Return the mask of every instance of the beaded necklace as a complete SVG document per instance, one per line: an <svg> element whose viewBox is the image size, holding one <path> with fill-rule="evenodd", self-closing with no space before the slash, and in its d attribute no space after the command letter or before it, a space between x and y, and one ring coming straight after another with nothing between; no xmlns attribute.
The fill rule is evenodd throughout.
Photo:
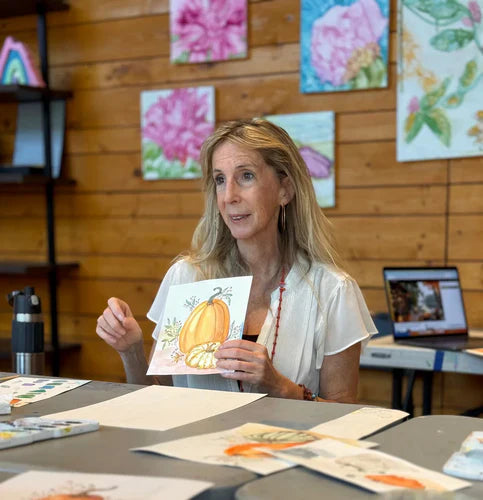
<svg viewBox="0 0 483 500"><path fill-rule="evenodd" d="M286 290L285 285L285 267L282 267L282 272L281 279L279 283L279 302L277 312L275 331L273 344L270 359L273 360L276 350L276 346L278 338L279 330L279 325L282 306L283 292ZM244 392L243 382L239 380L239 388L240 392Z"/></svg>

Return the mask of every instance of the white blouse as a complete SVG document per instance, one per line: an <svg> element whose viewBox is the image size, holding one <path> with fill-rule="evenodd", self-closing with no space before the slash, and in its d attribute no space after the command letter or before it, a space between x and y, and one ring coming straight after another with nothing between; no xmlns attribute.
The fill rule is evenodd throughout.
<svg viewBox="0 0 483 500"><path fill-rule="evenodd" d="M274 367L282 374L298 384L303 384L315 393L319 393L319 374L325 356L336 354L361 341L365 342L377 331L357 283L347 274L327 265L319 263L312 264L308 271L305 262L296 261L285 279L286 284L282 299L279 330L275 354L273 360ZM157 340L163 317L168 288L172 285L188 283L197 280L196 271L187 261L181 260L171 266L161 284L147 317L157 324L152 335ZM219 375L173 375L173 385L187 387L234 391L239 391L237 381L223 378ZM271 302L257 342L266 346L270 354L272 350L279 299L279 288L271 293ZM244 391L251 392L250 384L244 384Z"/></svg>

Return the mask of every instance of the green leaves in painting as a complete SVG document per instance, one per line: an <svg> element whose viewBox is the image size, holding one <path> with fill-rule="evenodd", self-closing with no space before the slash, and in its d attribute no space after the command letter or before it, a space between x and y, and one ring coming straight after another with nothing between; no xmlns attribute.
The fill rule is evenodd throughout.
<svg viewBox="0 0 483 500"><path fill-rule="evenodd" d="M451 126L450 122L445 113L441 108L436 108L423 115L425 123L445 146L449 147L451 139Z"/></svg>
<svg viewBox="0 0 483 500"><path fill-rule="evenodd" d="M381 57L376 57L370 65L362 67L355 77L350 80L351 89L363 89L380 87L386 85L387 77L386 65Z"/></svg>
<svg viewBox="0 0 483 500"><path fill-rule="evenodd" d="M403 0L403 5L412 11L425 21L431 24L442 26L448 25L460 20L467 12L466 8L455 0Z"/></svg>
<svg viewBox="0 0 483 500"><path fill-rule="evenodd" d="M415 112L410 114L407 118L405 122L405 129L406 135L405 139L406 143L410 143L419 133L424 123L424 114L420 112Z"/></svg>
<svg viewBox="0 0 483 500"><path fill-rule="evenodd" d="M464 47L474 40L474 32L463 29L446 29L436 35L430 39L430 45L437 50L447 52L458 50Z"/></svg>
<svg viewBox="0 0 483 500"><path fill-rule="evenodd" d="M439 87L434 90L427 93L421 100L420 106L423 111L427 111L434 107L444 95L447 89L450 82L450 78L446 78Z"/></svg>

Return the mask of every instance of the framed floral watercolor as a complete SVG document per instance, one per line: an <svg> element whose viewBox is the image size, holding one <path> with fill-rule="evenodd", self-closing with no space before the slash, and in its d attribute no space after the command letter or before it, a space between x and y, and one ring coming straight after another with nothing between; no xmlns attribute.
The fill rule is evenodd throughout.
<svg viewBox="0 0 483 500"><path fill-rule="evenodd" d="M301 89L302 93L342 91L386 87L387 81L389 0L301 0L301 63L300 67Z"/></svg>
<svg viewBox="0 0 483 500"><path fill-rule="evenodd" d="M141 92L141 127L142 149L142 166L143 178L147 180L168 179L176 178L181 179L201 177L202 173L199 158L202 143L214 129L214 87L197 87L147 91Z"/></svg>
<svg viewBox="0 0 483 500"><path fill-rule="evenodd" d="M306 163L310 174L319 206L324 207L335 207L335 175L334 152L335 135L334 128L334 112L323 111L325 112L315 112L265 116L265 118L286 130L297 146L301 155Z"/></svg>
<svg viewBox="0 0 483 500"><path fill-rule="evenodd" d="M483 0L401 0L399 4L398 49L397 126L397 160L402 161L427 160L431 159L478 156L483 156L483 24L482 20Z"/></svg>
<svg viewBox="0 0 483 500"><path fill-rule="evenodd" d="M170 0L170 40L171 44L170 57L172 63L198 63L243 58L247 57L247 0Z"/></svg>

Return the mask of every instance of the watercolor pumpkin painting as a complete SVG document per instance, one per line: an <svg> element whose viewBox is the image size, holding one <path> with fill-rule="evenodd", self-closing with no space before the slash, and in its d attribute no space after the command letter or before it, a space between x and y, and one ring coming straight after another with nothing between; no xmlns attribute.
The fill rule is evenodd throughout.
<svg viewBox="0 0 483 500"><path fill-rule="evenodd" d="M225 340L241 338L252 277L239 277L204 281L169 287L164 314L155 331L158 341L147 374L200 374L217 373L215 352Z"/></svg>

